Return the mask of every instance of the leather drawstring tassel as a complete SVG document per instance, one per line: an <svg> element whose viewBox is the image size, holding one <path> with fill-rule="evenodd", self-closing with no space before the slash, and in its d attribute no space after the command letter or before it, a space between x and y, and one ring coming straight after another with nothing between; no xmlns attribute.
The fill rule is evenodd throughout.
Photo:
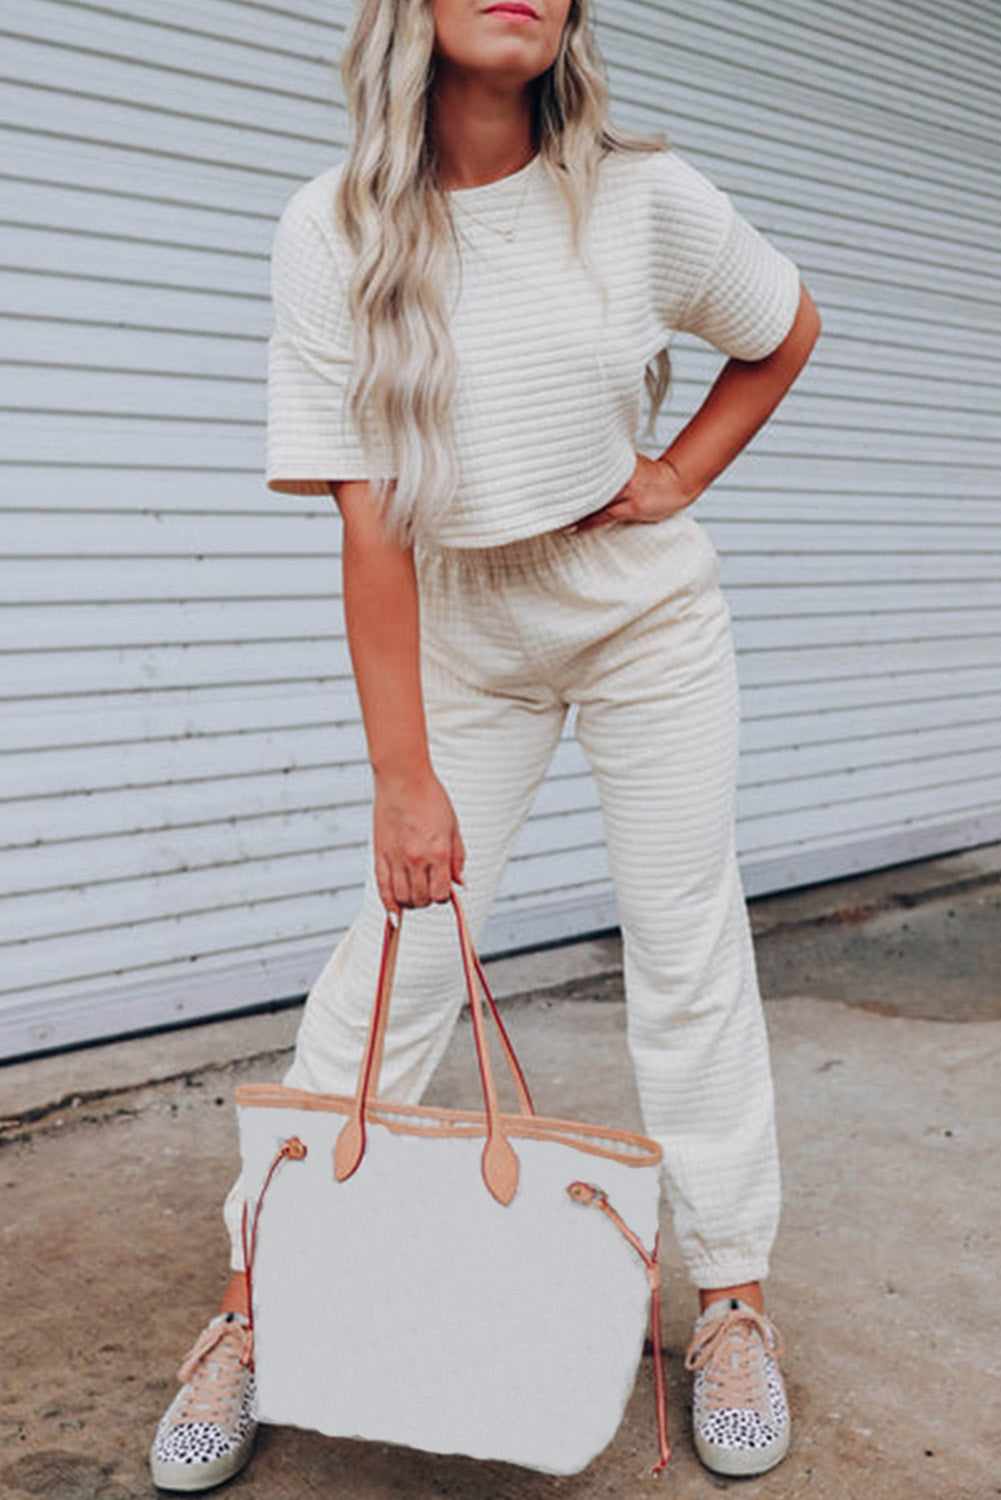
<svg viewBox="0 0 1001 1500"><path fill-rule="evenodd" d="M292 1137L283 1142L270 1165L256 1202L249 1242L247 1233L248 1201L244 1200L241 1216L241 1237L247 1286L248 1324L245 1345L240 1362L254 1370L254 1336L252 1278L252 1268L256 1247L259 1217L265 1194L277 1167L286 1159L299 1160L306 1156L308 1150L298 1137Z"/></svg>
<svg viewBox="0 0 1001 1500"><path fill-rule="evenodd" d="M575 1201L598 1206L611 1219L642 1258L651 1290L651 1336L654 1358L655 1397L658 1431L659 1459L650 1469L650 1474L659 1476L672 1457L668 1439L666 1382L663 1365L660 1331L660 1269L659 1256L660 1230L656 1234L653 1255L649 1254L641 1242L611 1205L603 1189L581 1181L574 1181L566 1190Z"/></svg>

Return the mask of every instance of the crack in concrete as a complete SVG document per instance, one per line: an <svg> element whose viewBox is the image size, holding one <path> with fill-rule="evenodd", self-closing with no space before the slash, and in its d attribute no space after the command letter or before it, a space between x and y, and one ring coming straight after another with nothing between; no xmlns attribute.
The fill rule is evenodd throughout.
<svg viewBox="0 0 1001 1500"><path fill-rule="evenodd" d="M788 917L772 916L767 909L770 903L789 905L798 900L809 900L808 891L754 898L747 903L755 939L762 939L808 929L862 924L878 916L899 911L909 911L952 896L968 896L979 890L999 887L997 871L985 871L941 881L912 891L894 890L862 900L820 910L813 914L795 911Z"/></svg>
<svg viewBox="0 0 1001 1500"><path fill-rule="evenodd" d="M264 1049L244 1057L212 1061L171 1074L141 1082L74 1092L52 1102L31 1108L10 1116L0 1116L0 1146L18 1141L23 1142L38 1136L48 1136L67 1126L72 1129L88 1124L101 1124L122 1115L139 1116L156 1101L130 1107L120 1105L97 1114L76 1114L77 1110L90 1105L106 1103L133 1094L157 1090L180 1084L190 1087L201 1087L205 1075L226 1073L235 1067L287 1056L293 1048ZM56 1120L52 1117L72 1111L68 1117ZM25 1128L41 1125L41 1129Z"/></svg>

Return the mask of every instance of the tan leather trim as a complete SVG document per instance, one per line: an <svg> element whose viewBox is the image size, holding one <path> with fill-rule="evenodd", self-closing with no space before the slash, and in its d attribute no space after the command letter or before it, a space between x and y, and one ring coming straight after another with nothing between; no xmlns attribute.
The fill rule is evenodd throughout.
<svg viewBox="0 0 1001 1500"><path fill-rule="evenodd" d="M607 1215L637 1252L644 1263L651 1292L651 1338L654 1356L655 1392L659 1448L658 1461L651 1467L650 1474L660 1474L672 1457L668 1438L666 1385L662 1354L660 1328L660 1302L661 1272L659 1256L660 1232L658 1227L652 1254L648 1252L640 1240L610 1203L606 1192L598 1186L578 1180L570 1184L567 1189L568 1194L578 1202L595 1205Z"/></svg>
<svg viewBox="0 0 1001 1500"><path fill-rule="evenodd" d="M517 1189L519 1162L500 1126L500 1106L488 1048L481 996L478 987L479 978L497 1028L523 1113L534 1115L534 1110L523 1074L478 961L459 898L453 888L450 896L456 919L485 1106L487 1138L481 1160L482 1175L494 1198L507 1205ZM376 995L357 1081L354 1106L339 1135L334 1152L335 1177L344 1181L356 1171L364 1155L366 1116L377 1095L393 979L402 924L402 911L395 923L387 911Z"/></svg>
<svg viewBox="0 0 1001 1500"><path fill-rule="evenodd" d="M502 1127L499 1099L489 1053L481 998L477 986L474 949L459 899L453 887L451 898L458 926L477 1056L485 1102L487 1140L481 1158L481 1173L488 1188L496 1199L503 1204L511 1203L517 1189L519 1174L519 1161Z"/></svg>
<svg viewBox="0 0 1001 1500"><path fill-rule="evenodd" d="M497 1121L504 1136L553 1140L586 1152L636 1166L657 1165L664 1155L660 1143L637 1132L552 1117L500 1113ZM486 1112L373 1100L366 1111L368 1121L382 1124L395 1133L441 1137L487 1136ZM351 1115L355 1101L351 1097L289 1088L282 1084L238 1084L233 1097L238 1106L305 1109Z"/></svg>
<svg viewBox="0 0 1001 1500"><path fill-rule="evenodd" d="M336 1141L334 1156L335 1175L338 1181L346 1180L357 1168L364 1154L365 1140L365 1118L368 1100L376 1095L381 1067L383 1043L389 999L396 962L401 928L387 913L375 1001L368 1031L366 1045L358 1077L354 1106Z"/></svg>

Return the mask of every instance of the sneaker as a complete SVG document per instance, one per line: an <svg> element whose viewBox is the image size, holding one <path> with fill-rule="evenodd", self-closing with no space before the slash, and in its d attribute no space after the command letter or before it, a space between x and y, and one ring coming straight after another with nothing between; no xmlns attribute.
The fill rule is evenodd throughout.
<svg viewBox="0 0 1001 1500"><path fill-rule="evenodd" d="M158 1487L172 1491L195 1492L220 1484L238 1472L250 1457L258 1425L254 1413L255 1383L249 1361L251 1346L249 1320L239 1312L220 1313L209 1322L185 1358L176 1376L183 1385L160 1421L150 1452L151 1476Z"/></svg>
<svg viewBox="0 0 1001 1500"><path fill-rule="evenodd" d="M790 1420L784 1384L777 1362L784 1354L783 1338L771 1320L741 1299L724 1297L709 1304L698 1317L685 1357L685 1367L695 1372L693 1395L693 1435L698 1456L708 1468L723 1475L756 1475L770 1469L785 1457L790 1441Z"/></svg>

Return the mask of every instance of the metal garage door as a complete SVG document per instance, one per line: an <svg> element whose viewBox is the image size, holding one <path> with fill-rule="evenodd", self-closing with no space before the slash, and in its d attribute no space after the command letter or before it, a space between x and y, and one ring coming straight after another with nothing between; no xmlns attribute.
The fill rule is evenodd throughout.
<svg viewBox="0 0 1001 1500"><path fill-rule="evenodd" d="M370 786L339 610L339 524L330 503L268 494L261 476L268 247L280 204L344 145L344 117L332 101L342 31L327 0L247 5L234 0L130 0L96 9L48 0L26 7L2 0L6 72L3 139L4 424L4 752L0 1054L19 1054L302 993L356 907ZM622 121L662 127L802 269L826 323L817 355L775 419L696 507L720 549L740 654L744 720L739 839L748 892L771 890L1001 836L998 740L1001 615L997 128L1001 54L986 6L913 4L711 3L701 9L613 2L602 8L600 30ZM593 785L569 729L509 868L484 946L493 952L607 925L615 919ZM664 442L694 409L722 361L709 347L679 338Z"/></svg>

